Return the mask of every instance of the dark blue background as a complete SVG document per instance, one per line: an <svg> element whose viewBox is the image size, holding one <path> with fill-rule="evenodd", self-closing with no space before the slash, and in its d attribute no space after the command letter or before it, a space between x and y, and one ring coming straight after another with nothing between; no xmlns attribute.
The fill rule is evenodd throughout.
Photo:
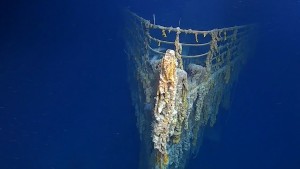
<svg viewBox="0 0 300 169"><path fill-rule="evenodd" d="M205 140L197 158L191 161L190 168L195 169L201 168L206 169L249 168L268 169L300 168L300 106L299 102L300 60L299 44L300 32L300 1L242 0L201 1L189 0L184 1L172 0L160 1L156 0L148 1L135 0L102 2L98 1L57 1L10 1L1 1L0 6L0 163L0 169L97 169L138 168L139 138L135 124L135 117L130 97L130 93L127 80L126 57L123 51L124 45L122 37L123 26L121 9L127 7L150 20L155 12L157 24L176 26L181 17L181 26L186 28L205 29L251 23L257 23L259 30L257 37L256 53L248 61L241 74L235 93L229 118L219 134L220 138L216 143Z"/></svg>

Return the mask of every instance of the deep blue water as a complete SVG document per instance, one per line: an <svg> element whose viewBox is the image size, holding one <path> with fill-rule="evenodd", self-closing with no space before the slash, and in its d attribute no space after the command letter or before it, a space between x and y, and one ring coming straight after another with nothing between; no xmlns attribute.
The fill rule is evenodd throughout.
<svg viewBox="0 0 300 169"><path fill-rule="evenodd" d="M153 1L130 0L102 2L93 0L89 1L13 1L0 1L0 169L106 169L129 168L134 169L138 167L139 137L135 123L136 119L130 98L130 93L127 80L126 59L122 34L123 25L121 8L128 7L147 19L152 19L152 14L156 14L156 20L159 24L177 26L179 18L183 28L205 29L251 23L258 23L256 53L248 61L240 75L233 97L231 112L221 130L219 139L214 141L205 140L197 158L191 160L190 169L300 169L300 87L300 54L299 50L300 26L300 0L287 1L255 0L218 0L201 1L191 0L181 1L177 0Z"/></svg>

